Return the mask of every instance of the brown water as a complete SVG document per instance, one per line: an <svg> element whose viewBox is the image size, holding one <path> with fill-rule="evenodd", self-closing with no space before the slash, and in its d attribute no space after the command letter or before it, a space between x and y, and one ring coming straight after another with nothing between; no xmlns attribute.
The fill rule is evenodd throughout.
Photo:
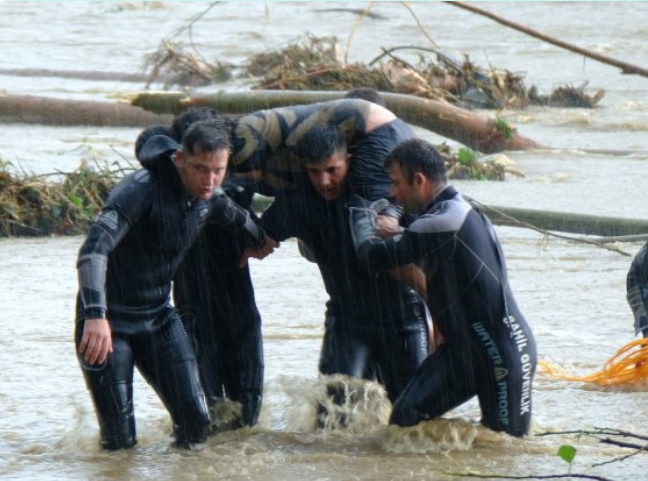
<svg viewBox="0 0 648 481"><path fill-rule="evenodd" d="M105 454L98 449L96 419L72 350L72 315L76 286L75 260L82 238L0 239L0 455L0 479L69 480L191 479L327 480L458 479L447 473L471 470L511 475L566 473L569 467L554 454L560 444L574 444L579 449L572 471L618 479L648 479L646 454L592 469L591 465L628 453L591 439L560 435L514 440L474 426L470 421L479 418L478 406L472 401L441 420L404 430L385 426L384 398L371 389L355 408L354 432L316 432L314 407L323 390L316 369L326 297L316 267L300 257L292 240L263 262L251 262L257 296L263 318L266 359L266 390L260 428L224 433L210 439L204 451L185 453L170 449L170 421L153 392L138 376L135 390L139 445L129 453ZM620 74L617 70L527 37L445 3L414 3L410 5L440 48L458 57L466 51L476 63L527 72L527 82L548 90L559 84L590 82L591 89L606 88L601 107L595 110L534 109L502 112L527 136L559 150L506 154L527 177L502 183L456 182L457 187L484 203L645 219L648 205L648 79ZM582 244L573 244L521 229L497 228L508 260L511 282L518 301L535 332L540 360L553 362L578 375L595 371L621 346L633 339L631 314L625 300L625 280L630 258ZM0 64L4 68L45 68L135 72L143 58L191 16L208 8L208 3L77 2L55 3L0 3ZM218 4L193 28L193 41L203 56L241 62L250 53L278 47L308 30L317 35L338 35L343 49L356 17L348 13L319 11L328 8L364 8L367 3L231 2ZM648 68L648 3L571 2L479 3L482 7L543 32L612 57ZM540 373L534 385L534 431L611 427L647 434L648 389L606 390L555 380ZM83 157L124 162L119 154L130 158L136 129L63 128L3 124L0 133L0 157L35 172L74 169ZM350 57L370 61L381 46L427 45L409 12L398 3L378 2L372 9L389 20L366 20L355 30ZM98 99L142 88L136 84L2 76L1 88L10 93ZM632 150L632 155L586 155L581 149ZM634 254L641 244L627 243L616 246ZM420 131L433 141L439 137Z"/></svg>

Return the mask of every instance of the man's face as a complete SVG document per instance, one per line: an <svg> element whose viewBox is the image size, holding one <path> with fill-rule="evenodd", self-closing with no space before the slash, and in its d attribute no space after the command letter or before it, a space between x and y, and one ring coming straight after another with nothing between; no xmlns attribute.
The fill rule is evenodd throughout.
<svg viewBox="0 0 648 481"><path fill-rule="evenodd" d="M225 178L229 154L227 150L222 149L214 151L198 153L193 155L184 153L181 149L176 155L176 163L183 183L188 192L199 199L206 200L212 196L216 188L220 186Z"/></svg>
<svg viewBox="0 0 648 481"><path fill-rule="evenodd" d="M425 206L425 202L419 184L415 178L413 182L409 183L401 168L397 163L392 163L389 169L389 175L391 182L391 194L399 205L401 205L406 213L419 213Z"/></svg>
<svg viewBox="0 0 648 481"><path fill-rule="evenodd" d="M306 169L310 180L316 190L325 200L330 201L337 199L342 193L349 166L348 155L344 152L336 152L328 158L321 162L311 163L306 163Z"/></svg>

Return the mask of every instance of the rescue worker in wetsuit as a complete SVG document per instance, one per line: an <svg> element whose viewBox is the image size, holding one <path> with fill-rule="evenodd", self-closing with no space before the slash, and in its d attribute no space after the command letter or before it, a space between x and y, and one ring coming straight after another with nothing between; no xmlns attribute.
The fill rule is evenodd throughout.
<svg viewBox="0 0 648 481"><path fill-rule="evenodd" d="M386 107L385 101L378 91L372 88L366 88L362 87L349 90L345 95L344 98L351 99L360 99L372 102L382 107ZM311 262L315 262L314 258L302 241L298 239L298 249L300 254L305 258Z"/></svg>
<svg viewBox="0 0 648 481"><path fill-rule="evenodd" d="M240 266L239 262L245 247L244 236L226 232L215 223L208 222L180 266L174 279L173 295L175 304L186 328L194 342L200 375L209 407L213 409L226 399L241 403L241 418L226 427L252 426L257 423L261 407L264 376L264 362L261 317L256 304L254 290L248 265ZM171 127L172 138L179 139L195 121L208 120L219 124L231 132L231 121L212 108L190 108L174 120ZM225 179L222 186L226 194L249 211L250 215L256 219L256 215L250 207L253 191L230 176Z"/></svg>
<svg viewBox="0 0 648 481"><path fill-rule="evenodd" d="M646 243L634 257L627 275L627 299L635 318L635 335L641 332L644 338L648 338L648 243Z"/></svg>
<svg viewBox="0 0 648 481"><path fill-rule="evenodd" d="M335 125L321 124L310 128L296 146L295 153L305 161L308 181L294 191L280 193L262 215L260 223L270 237L278 241L296 237L305 243L319 267L329 299L326 307L325 330L319 362L319 372L327 375L340 374L372 380L375 372L392 402L396 399L427 354L428 336L424 302L414 291L388 273L369 273L358 260L353 247L345 203L355 191L348 180L354 159L348 155L344 135ZM342 401L336 392L329 392L340 405ZM384 170L381 177L386 178Z"/></svg>
<svg viewBox="0 0 648 481"><path fill-rule="evenodd" d="M378 234L375 209L368 208L357 202L360 207L351 207L351 223L358 256L369 269L378 272L402 263L415 262L425 271L427 282L427 304L444 341L419 367L416 373L394 405L389 423L410 427L422 421L438 417L477 395L480 404L483 424L489 428L516 436L527 435L530 426L532 381L537 361L534 337L515 301L508 282L504 256L493 228L486 216L468 199L447 183L444 161L431 144L419 139L410 139L399 146L387 157L386 164L392 183L392 194L407 213L419 214L409 226L391 238L381 239Z"/></svg>
<svg viewBox="0 0 648 481"><path fill-rule="evenodd" d="M155 164L155 170L140 170L127 176L114 188L97 220L91 225L86 239L80 249L77 263L79 282L75 328L75 342L78 358L98 416L102 448L112 450L129 448L137 444L133 400L133 371L134 365L154 389L171 415L176 446L189 449L205 440L210 421L192 347L176 311L170 304L171 283L178 266L208 218L227 230L243 232L250 249L245 256L262 258L276 246L254 222L246 211L238 207L218 189L225 175L229 155L230 143L227 133L206 123L198 123L187 131L180 150L176 142L165 136L152 136L140 150L143 165Z"/></svg>

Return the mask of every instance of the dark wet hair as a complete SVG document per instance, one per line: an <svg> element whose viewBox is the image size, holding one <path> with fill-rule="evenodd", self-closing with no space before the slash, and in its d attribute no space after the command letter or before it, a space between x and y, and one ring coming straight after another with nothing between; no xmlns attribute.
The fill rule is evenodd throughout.
<svg viewBox="0 0 648 481"><path fill-rule="evenodd" d="M385 168L389 169L394 164L399 165L408 183L412 183L415 173L420 172L433 182L447 182L445 162L439 153L432 144L424 140L416 138L412 138L403 142L393 149L387 156L385 160Z"/></svg>
<svg viewBox="0 0 648 481"><path fill-rule="evenodd" d="M317 163L325 160L337 152L342 152L346 155L347 148L345 135L340 129L331 124L319 124L314 126L304 134L298 143L295 149L296 154L307 163Z"/></svg>
<svg viewBox="0 0 648 481"><path fill-rule="evenodd" d="M345 98L360 99L368 101L379 105L386 108L386 103L384 99L376 89L363 87L361 88L357 88L350 90L345 94Z"/></svg>
<svg viewBox="0 0 648 481"><path fill-rule="evenodd" d="M235 121L229 118L212 108L208 107L191 107L180 115L175 117L171 125L171 135L177 142L181 142L185 133L194 122L201 121L211 121L219 128L224 129L231 136L236 124Z"/></svg>
<svg viewBox="0 0 648 481"><path fill-rule="evenodd" d="M230 136L228 131L222 127L221 123L208 120L193 122L190 127L186 130L182 140L182 149L186 154L193 155L220 150L231 150Z"/></svg>
<svg viewBox="0 0 648 481"><path fill-rule="evenodd" d="M139 134L136 140L135 145L135 158L140 159L140 153L143 147L147 140L156 135L160 135L171 136L171 132L168 126L162 125L155 125L148 127Z"/></svg>

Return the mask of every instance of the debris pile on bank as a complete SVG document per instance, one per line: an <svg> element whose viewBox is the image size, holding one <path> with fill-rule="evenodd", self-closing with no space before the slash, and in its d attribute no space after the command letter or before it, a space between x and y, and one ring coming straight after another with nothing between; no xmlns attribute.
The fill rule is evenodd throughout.
<svg viewBox="0 0 648 481"><path fill-rule="evenodd" d="M110 191L123 174L122 169L94 168L84 162L73 172L44 175L19 174L15 172L10 163L0 161L0 236L23 236L76 235L84 233L103 205Z"/></svg>

